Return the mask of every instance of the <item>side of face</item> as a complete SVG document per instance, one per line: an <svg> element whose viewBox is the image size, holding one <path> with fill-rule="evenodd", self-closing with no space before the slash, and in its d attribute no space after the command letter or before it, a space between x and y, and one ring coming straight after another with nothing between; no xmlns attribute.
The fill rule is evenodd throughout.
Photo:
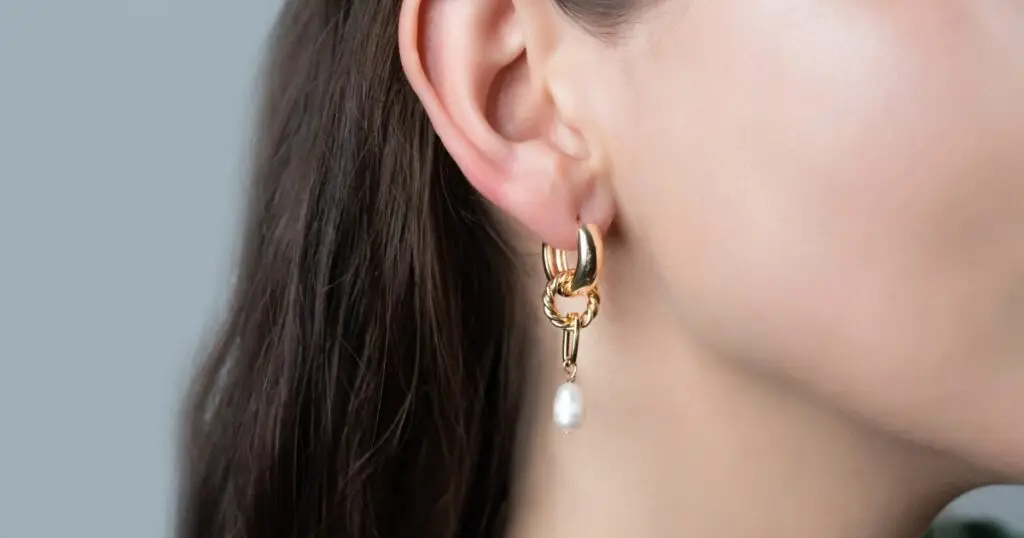
<svg viewBox="0 0 1024 538"><path fill-rule="evenodd" d="M616 45L580 36L565 49L562 65L584 99L573 121L604 150L618 205L616 218L627 236L648 251L684 328L724 356L789 379L824 401L884 429L987 466L1010 477L1024 477L1024 261L1024 2L1013 0L917 0L897 2L782 0L721 0L709 3L667 0L644 11Z"/></svg>
<svg viewBox="0 0 1024 538"><path fill-rule="evenodd" d="M724 359L780 377L824 403L880 429L1015 478L1024 478L1024 211L1024 0L906 0L889 2L788 0L620 0L645 4L618 25L588 27L586 20L614 14L613 0L404 0L398 34L403 67L438 135L469 181L487 198L544 242L572 249L577 218L605 227L614 220L634 257L652 267L644 282L660 282L658 298L677 314L680 329Z"/></svg>

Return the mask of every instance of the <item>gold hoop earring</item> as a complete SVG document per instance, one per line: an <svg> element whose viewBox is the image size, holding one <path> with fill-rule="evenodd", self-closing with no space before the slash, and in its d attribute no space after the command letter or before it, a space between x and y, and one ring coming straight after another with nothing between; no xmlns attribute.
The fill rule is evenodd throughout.
<svg viewBox="0 0 1024 538"><path fill-rule="evenodd" d="M581 330L588 327L597 316L600 304L598 280L603 260L603 246L599 228L593 224L580 226L577 235L577 261L575 267L568 267L567 252L542 244L542 255L545 274L548 280L543 296L544 313L552 324L563 331L562 348L562 367L566 378L556 391L553 404L553 420L556 425L565 431L580 428L584 417L584 404L582 391L576 382L579 342ZM583 312L560 313L555 303L556 296L569 297L587 297L587 306Z"/></svg>

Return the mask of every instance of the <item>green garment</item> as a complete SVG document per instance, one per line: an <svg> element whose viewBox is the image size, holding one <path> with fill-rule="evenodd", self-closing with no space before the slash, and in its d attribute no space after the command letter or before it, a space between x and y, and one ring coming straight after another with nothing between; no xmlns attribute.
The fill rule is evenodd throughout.
<svg viewBox="0 0 1024 538"><path fill-rule="evenodd" d="M1012 533L1006 528L994 522L981 520L957 519L951 519L935 523L924 538L1024 538L1024 536L1019 536Z"/></svg>

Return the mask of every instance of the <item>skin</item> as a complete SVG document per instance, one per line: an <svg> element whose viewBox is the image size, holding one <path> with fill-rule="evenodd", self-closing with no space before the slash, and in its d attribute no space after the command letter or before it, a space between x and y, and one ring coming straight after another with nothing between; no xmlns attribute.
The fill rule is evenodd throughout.
<svg viewBox="0 0 1024 538"><path fill-rule="evenodd" d="M559 334L538 315L538 345L551 353L532 364L536 385L527 422L512 535L517 536L915 536L950 499L975 486L1024 480L1024 216L1024 2L1013 0L816 1L812 0L669 0L646 7L611 36L589 31L546 0L406 0L399 27L403 66L440 136L471 182L510 220L509 232L534 252L542 241L573 248L577 218L599 224L607 233L601 316L582 334L579 379L587 398L587 423L570 437L556 433L550 423L550 394L559 379ZM523 276L523 295L534 301L544 283L533 258Z"/></svg>

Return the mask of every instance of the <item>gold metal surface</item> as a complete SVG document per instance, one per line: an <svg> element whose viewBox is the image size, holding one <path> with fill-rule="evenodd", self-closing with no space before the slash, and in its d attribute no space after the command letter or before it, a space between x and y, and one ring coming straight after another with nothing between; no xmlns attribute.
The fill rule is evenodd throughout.
<svg viewBox="0 0 1024 538"><path fill-rule="evenodd" d="M563 331L563 338L562 353L563 359L562 363L564 372L566 373L568 382L574 382L576 377L577 363L581 325L579 316L575 313L570 314L572 321L569 327Z"/></svg>
<svg viewBox="0 0 1024 538"><path fill-rule="evenodd" d="M545 315L554 326L563 330L562 349L562 366L567 382L572 383L576 380L580 332L592 323L599 311L600 299L598 280L603 263L603 246L598 228L594 225L581 225L577 234L577 258L575 267L569 268L566 252L546 244L541 245L544 270L548 281L543 294L542 302ZM587 302L585 311L561 313L556 304L557 296L568 297L586 296Z"/></svg>
<svg viewBox="0 0 1024 538"><path fill-rule="evenodd" d="M603 264L603 245L598 227L592 224L579 226L577 234L577 260L574 268L568 267L568 257L566 251L555 248L545 243L542 247L542 254L545 276L549 281L558 275L572 271L573 277L562 290L563 295L582 295L595 287Z"/></svg>
<svg viewBox="0 0 1024 538"><path fill-rule="evenodd" d="M554 326L561 329L566 329L573 323L572 316L578 316L582 328L588 327L598 313L600 305L599 288L595 286L586 292L587 304L585 311L580 313L572 312L564 315L556 306L556 296L560 295L565 296L561 291L572 278L572 271L559 274L549 282L545 289L542 301L545 315Z"/></svg>

